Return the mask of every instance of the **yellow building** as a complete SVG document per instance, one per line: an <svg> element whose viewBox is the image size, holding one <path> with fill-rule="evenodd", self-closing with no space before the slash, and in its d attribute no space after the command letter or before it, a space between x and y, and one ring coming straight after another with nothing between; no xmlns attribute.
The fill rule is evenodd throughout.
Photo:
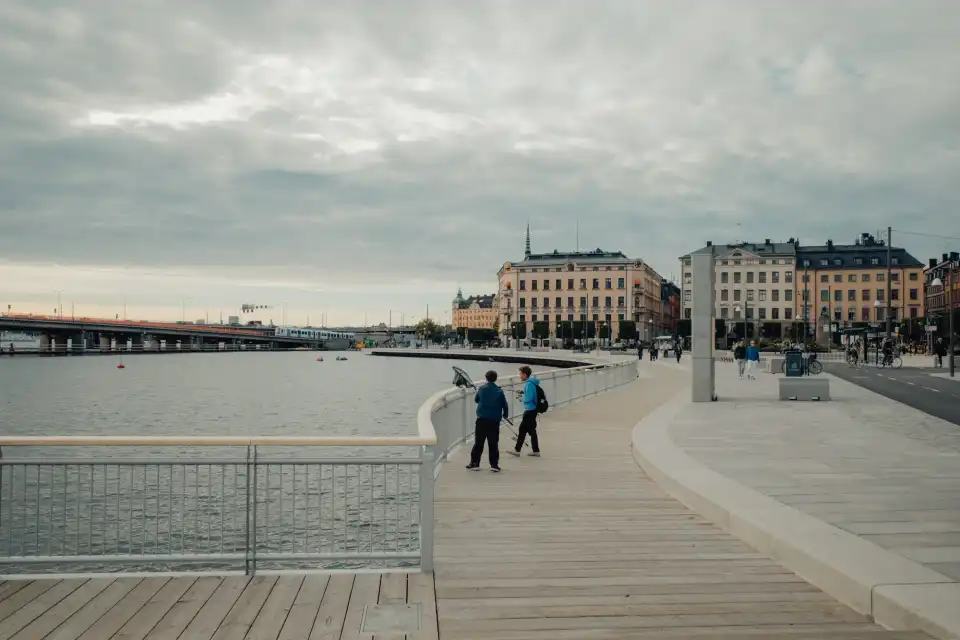
<svg viewBox="0 0 960 640"><path fill-rule="evenodd" d="M452 305L452 329L455 330L460 327L492 329L496 327L498 312L496 295L485 295L464 297L459 289Z"/></svg>
<svg viewBox="0 0 960 640"><path fill-rule="evenodd" d="M822 335L828 317L833 325L841 327L857 323L879 324L886 322L886 311L889 305L892 322L896 325L924 316L924 265L903 248L891 247L889 270L887 263L888 249L885 243L869 234L863 234L854 244L841 245L829 240L823 246L797 246L797 288L795 317L801 320L806 317L811 324L816 323ZM887 298L888 284L890 292L889 302Z"/></svg>

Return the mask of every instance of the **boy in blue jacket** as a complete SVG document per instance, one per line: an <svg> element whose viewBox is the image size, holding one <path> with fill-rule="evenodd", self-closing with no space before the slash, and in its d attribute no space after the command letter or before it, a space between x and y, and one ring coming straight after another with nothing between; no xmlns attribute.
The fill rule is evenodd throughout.
<svg viewBox="0 0 960 640"><path fill-rule="evenodd" d="M515 450L508 450L513 456L519 456L527 434L530 435L532 451L529 455L533 457L540 457L540 452L537 431L537 387L541 383L538 379L532 376L532 369L528 366L521 366L519 370L520 378L524 382L523 395L523 401L524 411L521 423L518 429L518 436Z"/></svg>
<svg viewBox="0 0 960 640"><path fill-rule="evenodd" d="M475 443L471 451L471 459L466 468L470 470L479 470L485 441L489 443L488 453L491 471L500 473L499 460L499 434L501 418L507 418L509 414L508 404L502 389L496 384L497 372L492 370L485 374L486 384L480 387L475 394L476 412Z"/></svg>

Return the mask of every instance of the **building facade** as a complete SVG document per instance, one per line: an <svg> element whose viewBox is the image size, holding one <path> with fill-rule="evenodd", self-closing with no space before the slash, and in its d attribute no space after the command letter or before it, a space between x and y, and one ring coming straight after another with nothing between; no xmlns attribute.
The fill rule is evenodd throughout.
<svg viewBox="0 0 960 640"><path fill-rule="evenodd" d="M725 335L742 337L747 336L777 339L785 335L795 316L795 281L796 243L792 240L786 243L777 243L768 239L761 243L744 242L718 245L709 242L703 248L681 257L681 312L684 319L689 320L698 301L693 299L693 275L691 269L691 255L706 253L713 255L716 268L714 317L723 320Z"/></svg>
<svg viewBox="0 0 960 640"><path fill-rule="evenodd" d="M661 284L661 303L662 325L665 332L675 336L677 330L677 323L681 316L681 299L682 293L680 287L673 282L668 280L663 280Z"/></svg>
<svg viewBox="0 0 960 640"><path fill-rule="evenodd" d="M631 338L636 336L619 336L619 321L633 321L642 340L664 331L661 295L662 277L643 260L630 258L618 251L558 252L535 254L530 251L528 228L526 252L523 261L505 263L498 272L500 328L504 337L511 336L511 323L521 323L521 335L531 335L535 323L547 323L550 338L563 338L564 326L572 322L587 322L599 327L612 328L612 338Z"/></svg>
<svg viewBox="0 0 960 640"><path fill-rule="evenodd" d="M497 327L498 317L498 310L497 295L493 294L464 297L459 288L457 294L453 301L451 316L452 322L451 329L455 330L461 327L469 329L473 328L492 329Z"/></svg>
<svg viewBox="0 0 960 640"><path fill-rule="evenodd" d="M937 324L946 327L948 323L947 309L953 307L955 318L955 331L957 327L956 317L960 308L960 253L956 252L942 254L939 260L935 258L930 259L927 267L924 271L924 315ZM934 281L939 279L939 284L934 285ZM942 335L946 331L937 331Z"/></svg>
<svg viewBox="0 0 960 640"><path fill-rule="evenodd" d="M711 243L694 253L711 252L716 264L715 317L725 321L727 336L774 339L803 336L805 324L807 338L827 339L831 331L861 323L884 323L889 306L892 321L898 323L924 316L924 288L923 265L903 248L889 247L869 234L862 234L853 244L846 244L803 245L793 237L786 242L740 243L717 245ZM692 277L689 254L682 257L682 315L688 320L697 301L692 299ZM887 301L887 254L890 258L889 272L890 297Z"/></svg>

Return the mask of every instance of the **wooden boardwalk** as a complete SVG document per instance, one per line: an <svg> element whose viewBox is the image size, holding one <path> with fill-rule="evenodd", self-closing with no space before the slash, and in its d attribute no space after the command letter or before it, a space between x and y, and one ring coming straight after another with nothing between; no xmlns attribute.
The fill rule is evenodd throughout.
<svg viewBox="0 0 960 640"><path fill-rule="evenodd" d="M384 573L324 575L202 576L14 581L0 583L0 640L329 640L363 638L400 638L437 640L433 577L421 574ZM419 604L422 614L420 633L381 635L360 632L366 604L388 605ZM367 620L367 628L376 621Z"/></svg>
<svg viewBox="0 0 960 640"><path fill-rule="evenodd" d="M658 373L625 387L546 414L540 429L542 458L502 456L502 474L466 471L467 452L463 450L442 470L436 492L436 591L441 639L556 640L680 638L689 639L790 638L864 640L922 639L925 634L885 631L682 506L644 476L630 454L630 432L641 417L676 393L688 373L644 362ZM513 445L504 438L501 449Z"/></svg>

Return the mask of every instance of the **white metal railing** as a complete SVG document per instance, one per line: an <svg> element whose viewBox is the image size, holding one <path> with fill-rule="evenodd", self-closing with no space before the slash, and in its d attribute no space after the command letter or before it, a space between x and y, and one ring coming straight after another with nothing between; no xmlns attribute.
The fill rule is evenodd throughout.
<svg viewBox="0 0 960 640"><path fill-rule="evenodd" d="M313 568L417 567L433 571L433 495L435 476L451 451L474 433L474 391L454 388L432 395L418 411L418 435L389 437L75 436L0 436L0 575L90 572L211 570L246 573ZM553 410L581 398L625 384L638 376L632 360L537 373ZM515 417L523 412L512 391L520 388L518 377L501 379Z"/></svg>

